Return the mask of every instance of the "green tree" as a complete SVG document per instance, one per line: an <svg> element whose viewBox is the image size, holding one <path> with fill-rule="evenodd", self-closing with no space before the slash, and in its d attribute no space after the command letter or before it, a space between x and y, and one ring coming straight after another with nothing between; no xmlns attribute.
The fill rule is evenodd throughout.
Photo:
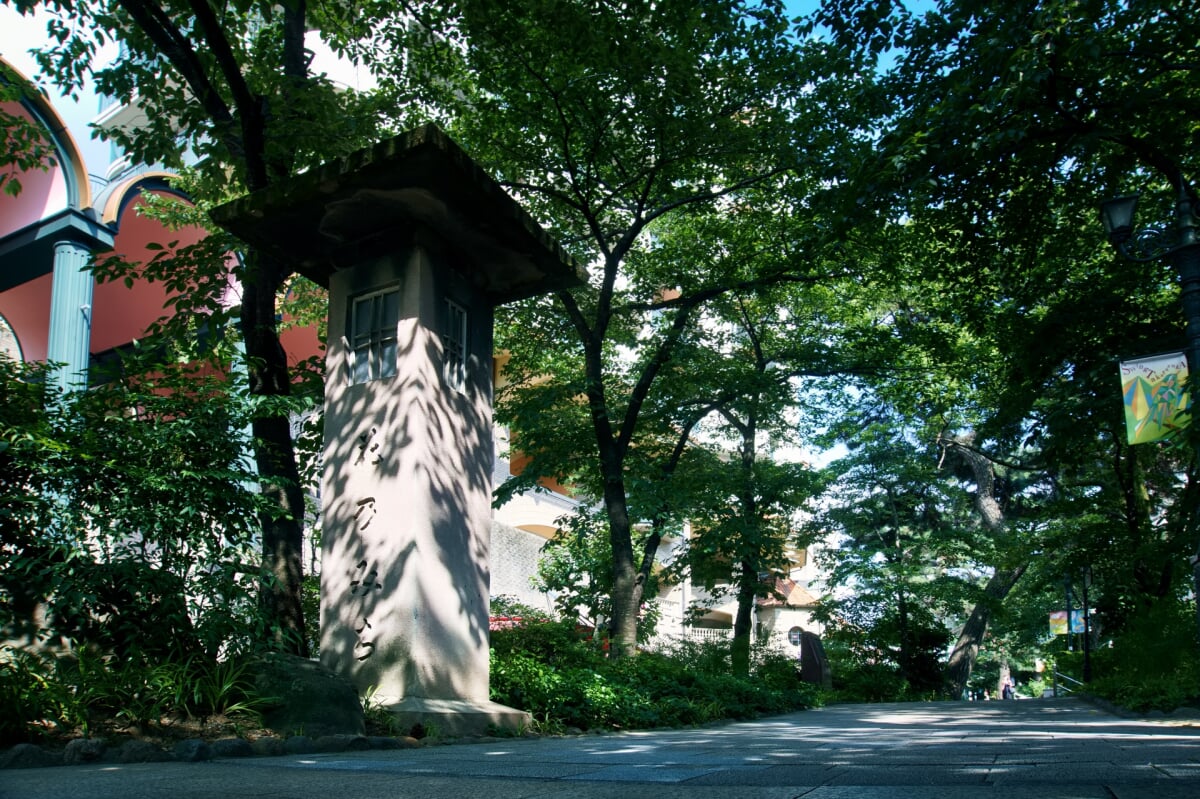
<svg viewBox="0 0 1200 799"><path fill-rule="evenodd" d="M62 395L40 378L45 370L0 359L0 553L0 626L8 639L33 649L46 645L92 647L130 661L199 657L213 659L247 648L261 620L254 597L253 521L265 500L249 488L255 475L245 456L244 430L253 407L244 393L229 393L224 384L182 368L164 368L156 356L150 359L152 377L140 371L136 353L123 364L129 372L86 391Z"/></svg>
<svg viewBox="0 0 1200 799"><path fill-rule="evenodd" d="M690 568L694 580L712 591L718 581L728 581L737 599L732 645L732 663L736 674L749 674L752 637L752 614L756 600L772 593L775 578L787 576L790 551L811 542L796 539L794 517L820 490L817 475L803 464L779 462L777 452L795 439L801 405L798 381L804 371L835 368L830 363L814 364L812 358L823 352L790 317L789 311L803 304L799 296L809 296L792 285L753 297L731 292L712 304L706 320L705 353L685 352L688 379L673 381L662 400L681 409L701 409L708 418L698 426L701 435L713 439L707 448L695 448L688 465L695 496L688 500L680 498L676 480L669 489L675 496L675 511L692 519L693 536L687 543L686 556L677 566ZM831 327L823 331L829 341L840 333ZM729 452L730 458L719 457L722 450Z"/></svg>
<svg viewBox="0 0 1200 799"><path fill-rule="evenodd" d="M895 421L879 419L864 425L846 460L828 467L839 475L827 509L816 520L825 530L839 534L842 543L824 555L830 569L828 581L836 589L822 611L832 636L854 642L864 662L881 659L894 664L912 692L919 695L940 691L942 682L941 656L950 638L949 627L972 592L976 576L986 564L991 548L989 537L967 507L966 497L939 472L938 464L930 449L917 444Z"/></svg>
<svg viewBox="0 0 1200 799"><path fill-rule="evenodd" d="M236 195L265 188L298 171L362 146L377 134L379 116L371 98L338 87L326 75L313 72L303 38L310 27L334 31L343 37L354 23L369 24L356 8L334 4L311 5L301 0L274 5L245 1L222 4L143 0L12 2L22 13L38 6L47 13L50 44L37 55L46 76L70 93L89 80L99 92L139 106L145 113L133 127L99 129L97 133L119 145L136 163L164 165L187 173L186 187L201 210ZM171 289L185 296L174 310L199 309L208 325L208 341L217 341L230 316L237 321L245 349L245 370L253 396L286 398L294 388L278 332L278 301L293 273L292 266L257 251L247 251L231 270L223 255L238 246L215 235L200 248L179 252L168 246L163 257L143 270L133 264L127 278L163 279ZM253 439L259 483L272 505L260 514L262 545L262 603L273 623L272 639L279 646L303 652L305 637L301 600L303 495L287 414L276 412L254 416ZM241 288L241 303L226 315L219 297L231 276ZM195 340L194 316L175 314L176 332ZM98 63L99 48L109 42L120 43L120 54L109 64Z"/></svg>
<svg viewBox="0 0 1200 799"><path fill-rule="evenodd" d="M504 322L547 344L562 364L547 364L547 353L520 364L528 348L512 348L514 381L533 380L545 366L573 369L573 377L555 389L571 408L556 411L556 419L582 412L589 432L586 447L575 429L551 431L532 418L500 408L519 435L522 449L536 458L529 470L543 474L583 473L580 455L587 453L595 491L607 511L613 558L613 651L618 655L635 652L637 617L652 553L635 554L626 465L642 433L643 410L706 302L732 288L789 279L815 280L821 268L793 256L780 258L771 274L748 268L717 273L704 257L676 265L673 274L640 274L637 257L653 247L654 224L692 210L735 202L740 192L796 174L812 186L831 185L843 164L839 148L857 141L831 74L835 52L819 43L797 43L780 3L640 2L620 5L544 0L540 2L457 3L455 35L463 46L418 50L409 43L429 38L427 30L391 30L392 51L429 64L406 67L418 74L446 74L443 60L461 51L458 74L471 81L429 84L435 103L456 110L451 131L589 267L592 278L586 289L514 308ZM563 458L563 440L570 440L576 456ZM531 333L542 325L554 336Z"/></svg>
<svg viewBox="0 0 1200 799"><path fill-rule="evenodd" d="M865 205L921 232L917 259L906 271L933 301L919 302L921 329L952 328L974 341L976 369L954 371L958 403L940 403L949 443L970 431L975 453L1015 452L1054 487L1056 543L1074 548L1063 560L1112 562L1111 550L1098 543L1117 534L1139 553L1111 572L1107 602L1128 602L1136 592L1117 585L1149 587L1143 597L1173 595L1182 571L1180 540L1196 545L1194 479L1185 487L1158 469L1170 462L1191 475L1190 455L1136 454L1124 445L1113 374L1116 358L1178 348L1183 338L1171 272L1166 265L1118 262L1104 244L1096 213L1098 201L1133 187L1150 187L1160 214L1179 198L1194 200L1195 152L1189 141L1198 98L1192 81L1197 20L1144 2L1012 2L1003 8L970 0L941 2L925 13L910 13L900 3L833 1L816 16L836 40L880 67L893 110L875 156L862 162L856 180ZM992 606L1009 591L998 570ZM965 635L959 647L978 647L981 635Z"/></svg>

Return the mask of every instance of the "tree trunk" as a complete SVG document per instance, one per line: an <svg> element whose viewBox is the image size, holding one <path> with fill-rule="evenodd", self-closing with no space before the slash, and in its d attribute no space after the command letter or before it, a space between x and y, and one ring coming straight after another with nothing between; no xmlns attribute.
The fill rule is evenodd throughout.
<svg viewBox="0 0 1200 799"><path fill-rule="evenodd" d="M1010 592L1026 569L1024 564L1012 569L997 569L985 587L983 597L977 602L965 624L947 662L945 673L946 692L949 698L961 698L972 671L993 612ZM949 443L971 469L976 486L975 505L984 527L997 536L1004 534L1006 525L1003 511L996 497L994 467L991 461L971 447L974 437L973 432Z"/></svg>
<svg viewBox="0 0 1200 799"><path fill-rule="evenodd" d="M753 609L759 590L759 565L762 561L762 521L759 516L755 478L758 406L759 394L750 395L744 421L739 422L731 411L725 413L726 419L738 429L741 437L740 455L741 483L739 502L741 506L743 541L754 546L752 553L744 548L739 562L738 591L738 604L734 626L731 654L734 675L748 676L750 672L750 661ZM767 362L749 319L745 319L745 328L754 344L755 370L760 379L766 369Z"/></svg>
<svg viewBox="0 0 1200 799"><path fill-rule="evenodd" d="M307 27L306 0L283 3L284 19L280 68L291 81L274 100L254 93L245 77L255 69L271 69L271 65L238 63L235 48L220 27L219 8L193 3L198 33L179 28L162 3L120 2L133 21L175 67L215 124L215 135L222 141L232 162L240 165L247 191L261 190L294 172L294 153L286 147L268 151L268 113L291 115L290 125L306 124L305 103L294 102L307 81L309 55L303 45ZM303 531L303 496L289 422L285 415L256 418L253 423L255 457L263 494L271 499L272 506L261 513L263 555L260 606L270 630L268 637L276 647L298 654L307 654L301 598ZM250 393L255 396L287 396L290 392L289 369L276 326L276 294L290 272L276 261L250 251L242 284L243 298L241 319L248 362ZM227 92L217 91L218 81L225 81Z"/></svg>
<svg viewBox="0 0 1200 799"><path fill-rule="evenodd" d="M637 625L644 584L634 560L631 523L629 519L623 483L606 481L605 501L613 560L613 578L612 617L610 621L610 657L619 658L635 655L637 651Z"/></svg>
<svg viewBox="0 0 1200 799"><path fill-rule="evenodd" d="M999 674L996 689L996 696L1002 699L1005 698L1005 688L1011 679L1011 666L1006 658L1000 662Z"/></svg>
<svg viewBox="0 0 1200 799"><path fill-rule="evenodd" d="M976 604L964 626L947 662L946 671L946 693L949 698L960 698L969 679L994 608L999 605L1012 589L1025 571L1026 565L1010 570L998 570L989 581L984 590L984 597Z"/></svg>
<svg viewBox="0 0 1200 799"><path fill-rule="evenodd" d="M263 559L260 592L260 607L269 626L267 640L274 648L307 657L308 649L302 602L303 554L303 494L288 417L277 414L254 419L253 426L255 456L262 493L271 499L270 507L260 514ZM256 396L287 396L290 392L290 377L285 353L280 343L275 318L275 280L264 280L243 286L242 321L246 345L251 393ZM257 271L260 276L269 274L271 267L261 262Z"/></svg>
<svg viewBox="0 0 1200 799"><path fill-rule="evenodd" d="M902 674L905 679L910 685L914 684L917 677L914 661L912 638L910 627L907 595L902 588L897 590L897 618L899 654L898 659Z"/></svg>
<svg viewBox="0 0 1200 799"><path fill-rule="evenodd" d="M309 655L302 602L303 560L303 497L296 468L288 419L274 416L254 421L253 428L256 442L256 459L260 473L261 492L271 498L271 508L260 514L262 529L263 569L260 593L260 606L271 628L268 632L270 642L275 649L305 657Z"/></svg>
<svg viewBox="0 0 1200 799"><path fill-rule="evenodd" d="M733 635L731 651L732 667L734 675L747 676L750 671L750 657L752 640L753 608L757 594L758 572L751 562L743 560L740 565L740 572L738 580L738 604L733 629Z"/></svg>

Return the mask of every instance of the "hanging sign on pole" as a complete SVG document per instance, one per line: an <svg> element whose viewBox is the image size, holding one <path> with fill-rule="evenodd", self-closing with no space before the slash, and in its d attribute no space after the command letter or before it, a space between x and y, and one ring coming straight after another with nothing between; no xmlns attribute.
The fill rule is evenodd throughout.
<svg viewBox="0 0 1200 799"><path fill-rule="evenodd" d="M1053 611L1049 613L1049 629L1051 635L1064 635L1070 633L1084 633L1086 629L1083 610L1073 608L1070 612L1070 623L1068 627L1068 612L1064 610L1060 611Z"/></svg>
<svg viewBox="0 0 1200 799"><path fill-rule="evenodd" d="M1124 361L1119 364L1128 442L1132 444L1148 443L1168 438L1188 425L1188 408L1190 400L1184 389L1188 376L1188 363L1182 351Z"/></svg>

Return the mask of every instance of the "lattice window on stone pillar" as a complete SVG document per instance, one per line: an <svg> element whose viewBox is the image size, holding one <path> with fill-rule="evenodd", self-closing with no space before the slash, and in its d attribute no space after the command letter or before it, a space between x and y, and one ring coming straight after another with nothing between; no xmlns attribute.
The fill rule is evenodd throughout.
<svg viewBox="0 0 1200 799"><path fill-rule="evenodd" d="M447 299L445 323L443 334L443 379L449 389L462 393L466 392L466 370L469 347L468 331L468 316L466 310L454 302Z"/></svg>
<svg viewBox="0 0 1200 799"><path fill-rule="evenodd" d="M355 298L352 302L350 347L351 353L351 383L356 384L395 376L397 369L397 351L400 293L397 288L369 293Z"/></svg>

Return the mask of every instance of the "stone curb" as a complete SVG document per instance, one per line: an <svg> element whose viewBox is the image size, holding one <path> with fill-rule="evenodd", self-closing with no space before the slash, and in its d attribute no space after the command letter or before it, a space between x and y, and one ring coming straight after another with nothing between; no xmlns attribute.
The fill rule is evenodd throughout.
<svg viewBox="0 0 1200 799"><path fill-rule="evenodd" d="M1172 722L1192 726L1200 726L1200 709L1186 706L1179 707L1170 712L1154 710L1143 713L1136 712L1115 704L1101 697L1087 693L1077 693L1076 696L1099 709L1123 719Z"/></svg>
<svg viewBox="0 0 1200 799"><path fill-rule="evenodd" d="M266 736L252 740L234 737L208 741L201 739L185 739L177 742L170 749L145 740L129 740L112 749L99 739L76 739L69 741L63 750L51 750L35 744L21 743L0 752L0 770L38 768L85 764L123 764L157 762L205 762L213 760L292 755L323 754L357 751L379 751L409 749L434 746L496 743L512 739L493 736L466 736L458 738L433 738L419 739L409 736L396 737L343 734L316 737L297 735L288 737ZM577 737L581 735L606 735L608 731L596 730L588 732L572 730L564 735L551 737ZM531 732L523 737L543 737Z"/></svg>
<svg viewBox="0 0 1200 799"><path fill-rule="evenodd" d="M50 750L34 744L20 743L0 753L0 769L38 768L99 763L194 762L260 756L277 756L291 754L320 754L353 751L409 749L442 743L406 737L351 735L326 735L314 739L306 736L283 738L269 736L251 741L240 738L227 738L209 742L202 739L187 739L179 741L170 749L148 741L131 740L111 749L100 739L73 739L60 751ZM500 740L480 738L471 741ZM454 742L468 742L465 738Z"/></svg>

